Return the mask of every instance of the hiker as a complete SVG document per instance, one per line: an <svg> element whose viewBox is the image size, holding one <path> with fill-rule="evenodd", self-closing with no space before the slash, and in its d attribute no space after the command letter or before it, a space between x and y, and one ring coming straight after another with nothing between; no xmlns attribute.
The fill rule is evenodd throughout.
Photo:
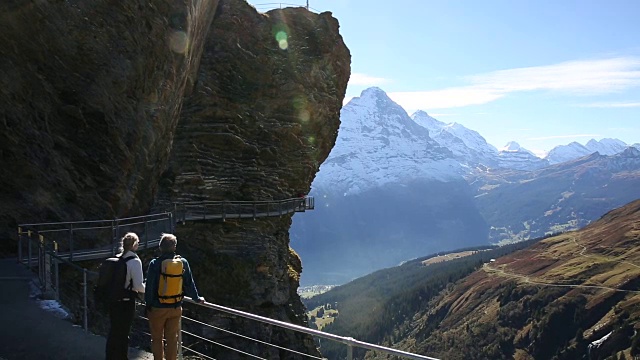
<svg viewBox="0 0 640 360"><path fill-rule="evenodd" d="M182 301L185 294L189 296L196 302L202 303L206 300L199 295L192 276L188 261L176 254L177 238L172 234L162 234L159 246L162 254L150 262L147 272L147 290L145 294L146 312L149 322L154 360L162 360L164 351L163 346L163 336L166 340L166 360L173 360L177 359L177 350L180 319L182 315Z"/></svg>
<svg viewBox="0 0 640 360"><path fill-rule="evenodd" d="M132 232L128 232L121 240L121 246L122 252L119 256L124 261L126 261L126 271L125 282L121 285L129 291L124 291L119 298L109 302L110 328L106 344L106 360L128 360L129 338L129 334L135 315L135 301L138 294L145 292L145 285L143 281L143 274L142 263L135 252L138 248L139 240L138 236Z"/></svg>

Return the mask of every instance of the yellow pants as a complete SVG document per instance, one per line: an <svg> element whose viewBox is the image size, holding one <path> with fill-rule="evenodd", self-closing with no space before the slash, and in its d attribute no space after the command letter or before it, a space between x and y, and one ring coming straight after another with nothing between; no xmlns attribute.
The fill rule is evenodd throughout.
<svg viewBox="0 0 640 360"><path fill-rule="evenodd" d="M148 314L152 344L151 344L154 360L163 360L163 336L166 340L166 360L176 360L177 356L178 335L180 327L180 320L182 313L182 306L175 308L153 308Z"/></svg>

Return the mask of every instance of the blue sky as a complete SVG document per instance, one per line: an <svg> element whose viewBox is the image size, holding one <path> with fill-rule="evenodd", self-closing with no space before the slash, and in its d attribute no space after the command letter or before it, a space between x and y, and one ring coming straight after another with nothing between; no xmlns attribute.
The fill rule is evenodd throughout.
<svg viewBox="0 0 640 360"><path fill-rule="evenodd" d="M499 148L513 140L539 155L555 146L575 141L584 144L590 139L617 138L629 144L640 143L640 1L636 0L443 0L439 1L423 0L308 0L312 9L331 12L340 21L340 32L352 54L351 75L346 99L357 96L367 87L378 86L411 114L420 108L443 122L457 122L480 133L490 143ZM304 4L304 0L293 0L288 2Z"/></svg>

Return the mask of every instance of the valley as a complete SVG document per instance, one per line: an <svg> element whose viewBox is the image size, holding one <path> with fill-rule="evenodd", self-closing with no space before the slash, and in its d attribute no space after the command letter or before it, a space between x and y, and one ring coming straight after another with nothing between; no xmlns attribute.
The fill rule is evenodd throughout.
<svg viewBox="0 0 640 360"><path fill-rule="evenodd" d="M340 130L334 147L313 182L310 194L316 198L316 209L313 217L294 216L291 231L291 245L301 257L304 265L301 286L320 284L342 284L380 269L391 267L424 254L453 251L460 248L506 244L580 229L611 210L640 198L640 151L637 144L630 146L616 139L590 140L586 145L574 144L560 146L543 159L513 141L500 150L489 144L481 134L456 123L446 124L419 110L410 115L378 88L368 88L342 108Z"/></svg>
<svg viewBox="0 0 640 360"><path fill-rule="evenodd" d="M330 332L355 332L368 339L397 348L447 359L578 359L590 352L591 359L608 359L612 356L630 358L640 355L640 252L640 199L610 212L583 229L482 251L472 251L469 255L425 266L420 264L438 256L429 256L392 268L379 271L304 301L309 308L322 303L338 302L339 315L325 329ZM366 354L365 359L378 359L374 354Z"/></svg>

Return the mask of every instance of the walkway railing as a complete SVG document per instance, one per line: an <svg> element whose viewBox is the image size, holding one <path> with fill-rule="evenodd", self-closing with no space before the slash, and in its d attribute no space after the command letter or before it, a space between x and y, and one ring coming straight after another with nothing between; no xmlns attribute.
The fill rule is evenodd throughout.
<svg viewBox="0 0 640 360"><path fill-rule="evenodd" d="M171 213L156 214L122 219L72 222L21 224L18 229L19 241L17 261L37 272L42 292L64 304L80 311L74 314L74 319L81 321L85 332L89 330L90 303L96 303L93 297L93 280L97 278L97 273L78 266L74 261L111 257L117 250L119 239L125 233L131 231L136 232L141 239L141 250L157 245L161 232L174 232L176 217ZM278 201L248 202L219 202L183 203L175 206L184 210L181 221L212 219L217 206L223 206L218 218L256 218L262 216L279 216L294 212L314 209L313 197L305 197ZM360 341L349 337L344 337L210 303L199 304L186 297L188 304L192 304L220 312L320 338L341 343L347 345L347 359L352 360L354 348L361 348L409 359L438 360L434 358L410 353ZM215 359L204 353L195 349L191 343L183 342L182 337L192 338L197 341L224 348L251 358L264 359L258 355L213 340L207 337L181 328L180 347L180 360L183 353L191 352L206 359ZM265 346L270 346L308 358L323 359L314 355L306 354L296 350L288 349L208 324L198 320L183 316L181 322L186 321L201 329L207 328L233 335ZM60 265L69 266L68 278L60 282ZM106 239L108 243L98 248L88 248L91 244L102 243L96 239ZM194 212L199 206L201 213Z"/></svg>
<svg viewBox="0 0 640 360"><path fill-rule="evenodd" d="M30 264L20 261L38 273L42 292L69 306L72 305L81 312L73 318L81 322L85 332L89 330L90 303L95 303L92 290L94 281L97 277L97 273L83 268L56 253L56 241L47 242L43 235L34 232L23 240L32 244L36 258ZM187 304L203 307L216 311L301 333L341 343L347 345L347 359L351 360L353 356L353 349L358 348L371 350L408 359L417 359L438 360L431 357L414 354L357 340L349 337L340 336L305 327L214 304L210 303L201 304L194 302L189 298L185 298ZM206 359L216 359L194 348L193 343L205 343L223 348L251 358L267 360L258 354L252 354L242 349L237 349L191 331L184 330L181 324L180 356L190 352ZM184 315L180 321L191 323L200 328L208 328L245 339L266 346L276 347L283 351L294 353L304 358L323 359L316 356L289 349L214 326ZM61 265L69 266L73 273L71 277L77 281L66 279L63 285L58 275L58 268ZM65 286L65 291L61 291L61 286ZM141 320L149 320L141 316ZM148 332L142 332L148 336ZM182 341L186 337L188 341Z"/></svg>
<svg viewBox="0 0 640 360"><path fill-rule="evenodd" d="M306 197L267 201L210 201L188 202L174 203L174 214L178 222L220 219L224 221L227 219L255 219L261 217L267 217L280 216L297 212L303 212L307 210L313 210L315 205L313 197L306 196Z"/></svg>
<svg viewBox="0 0 640 360"><path fill-rule="evenodd" d="M196 303L187 297L186 299L189 303L246 319L253 320L265 324L269 324L280 328L310 335L315 337L322 338L341 343L347 345L347 360L352 360L353 356L353 349L358 348L371 350L385 354L399 356L406 359L417 359L438 360L436 358L415 354L357 340L350 337L344 337L289 323L222 306L206 302L202 304ZM181 330L182 338L186 335L195 337L201 341L220 346L225 346L205 337ZM192 352L197 355L210 359L214 359L206 355L192 349L182 344L181 348L183 353ZM305 357L315 359L323 359L313 355L305 354L295 350L275 346L281 349ZM246 339L243 335L230 332L202 322L197 321L198 324L212 329L221 330ZM261 357L257 354L253 354L237 349L232 349L237 352L252 358L268 360ZM196 321L183 316L181 321ZM259 339L254 339L248 338L254 341L261 342ZM276 346L270 344L265 345Z"/></svg>
<svg viewBox="0 0 640 360"><path fill-rule="evenodd" d="M18 248L18 260L31 267L30 262L35 260L33 242L24 241L25 237L39 237L47 245L55 246L57 256L68 261L80 261L104 258L117 254L120 237L127 232L135 232L140 237L140 249L152 248L158 245L162 233L173 233L177 222L212 220L241 219L282 216L296 212L303 212L314 209L314 197L305 197L266 201L210 201L174 203L174 211L148 215L118 219L66 222L20 224L18 230L19 241ZM96 248L95 244L104 244Z"/></svg>
<svg viewBox="0 0 640 360"><path fill-rule="evenodd" d="M126 232L134 232L140 237L140 248L145 249L156 246L159 242L162 233L172 233L175 229L175 222L171 212L157 214L109 220L45 223L20 224L18 230L19 241L18 246L18 261L27 263L30 268L30 263L34 258L32 241L23 241L25 237L36 237L47 246L55 247L57 256L70 261L79 261L104 258L117 254L120 239Z"/></svg>
<svg viewBox="0 0 640 360"><path fill-rule="evenodd" d="M280 9L288 7L303 7L307 9L316 13L319 13L320 11L309 6L309 2L308 0L305 2L301 2L296 4L292 3L275 2L269 3L258 3L252 4L256 9L263 12L268 11L274 9Z"/></svg>

